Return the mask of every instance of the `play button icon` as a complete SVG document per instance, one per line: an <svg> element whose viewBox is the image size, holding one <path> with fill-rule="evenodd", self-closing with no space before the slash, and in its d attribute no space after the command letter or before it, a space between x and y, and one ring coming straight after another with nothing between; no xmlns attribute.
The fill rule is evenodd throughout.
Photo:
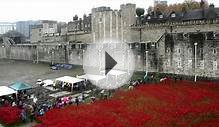
<svg viewBox="0 0 219 127"><path fill-rule="evenodd" d="M135 64L134 55L128 44L125 43L113 42L106 43L102 42L104 43L93 43L87 46L87 47L83 55L83 69L85 73L85 77L93 84L97 86L102 89L114 89L118 88L127 83L130 79L132 75L135 68Z"/></svg>
<svg viewBox="0 0 219 127"><path fill-rule="evenodd" d="M112 69L113 69L113 68L117 63L106 51L105 54L105 74L106 76L108 72Z"/></svg>

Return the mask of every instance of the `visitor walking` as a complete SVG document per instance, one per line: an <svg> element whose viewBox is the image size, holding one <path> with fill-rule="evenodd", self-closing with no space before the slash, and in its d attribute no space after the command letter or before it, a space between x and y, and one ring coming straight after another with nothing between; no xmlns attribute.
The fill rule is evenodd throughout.
<svg viewBox="0 0 219 127"><path fill-rule="evenodd" d="M75 99L75 103L76 103L78 107L79 104L79 98L77 96Z"/></svg>
<svg viewBox="0 0 219 127"><path fill-rule="evenodd" d="M27 115L25 110L23 109L22 108L21 114L21 118L23 122L26 122L27 118Z"/></svg>
<svg viewBox="0 0 219 127"><path fill-rule="evenodd" d="M82 102L86 101L85 100L85 96L83 92L82 93L81 98L82 96Z"/></svg>

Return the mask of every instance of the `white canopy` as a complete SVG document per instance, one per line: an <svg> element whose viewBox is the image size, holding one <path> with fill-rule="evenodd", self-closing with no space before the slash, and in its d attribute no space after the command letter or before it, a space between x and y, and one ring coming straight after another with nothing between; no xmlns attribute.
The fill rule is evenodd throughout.
<svg viewBox="0 0 219 127"><path fill-rule="evenodd" d="M99 75L87 74L85 75L77 76L77 77L82 79L91 80L97 82L101 80L106 78L106 76Z"/></svg>
<svg viewBox="0 0 219 127"><path fill-rule="evenodd" d="M72 84L84 81L85 80L73 77L68 76L64 76L64 77L57 78L56 81L60 81L68 83L72 83Z"/></svg>
<svg viewBox="0 0 219 127"><path fill-rule="evenodd" d="M53 85L53 80L48 79L43 81L44 85L42 86L46 86Z"/></svg>
<svg viewBox="0 0 219 127"><path fill-rule="evenodd" d="M3 96L13 94L17 92L11 88L10 88L6 86L0 86L0 96Z"/></svg>

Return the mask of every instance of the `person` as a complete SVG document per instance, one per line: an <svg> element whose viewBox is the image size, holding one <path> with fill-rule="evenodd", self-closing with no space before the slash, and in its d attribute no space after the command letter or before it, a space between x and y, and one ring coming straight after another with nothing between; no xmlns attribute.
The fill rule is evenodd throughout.
<svg viewBox="0 0 219 127"><path fill-rule="evenodd" d="M105 93L104 95L104 99L107 99L107 94Z"/></svg>
<svg viewBox="0 0 219 127"><path fill-rule="evenodd" d="M83 89L86 89L87 84L86 83L84 80L83 85Z"/></svg>
<svg viewBox="0 0 219 127"><path fill-rule="evenodd" d="M130 90L134 89L135 88L131 85L127 88Z"/></svg>
<svg viewBox="0 0 219 127"><path fill-rule="evenodd" d="M72 97L69 97L69 105L73 104L72 99Z"/></svg>
<svg viewBox="0 0 219 127"><path fill-rule="evenodd" d="M27 113L29 117L31 122L34 120L34 109L32 105L27 105L26 107Z"/></svg>
<svg viewBox="0 0 219 127"><path fill-rule="evenodd" d="M32 103L33 110L34 112L37 111L37 104L36 103Z"/></svg>
<svg viewBox="0 0 219 127"><path fill-rule="evenodd" d="M101 97L100 95L101 100L104 96L105 90L102 90L100 93Z"/></svg>
<svg viewBox="0 0 219 127"><path fill-rule="evenodd" d="M15 106L17 106L15 102L13 100L12 104L13 108Z"/></svg>
<svg viewBox="0 0 219 127"><path fill-rule="evenodd" d="M167 78L165 77L163 78L161 78L160 81L161 82L165 81Z"/></svg>
<svg viewBox="0 0 219 127"><path fill-rule="evenodd" d="M79 91L77 90L79 90L79 85L77 83L75 86L75 90Z"/></svg>
<svg viewBox="0 0 219 127"><path fill-rule="evenodd" d="M5 107L10 106L10 104L8 100L5 100L4 102L4 106L7 106Z"/></svg>
<svg viewBox="0 0 219 127"><path fill-rule="evenodd" d="M81 97L82 95L82 100L84 103L85 98L84 93L82 93Z"/></svg>
<svg viewBox="0 0 219 127"><path fill-rule="evenodd" d="M38 100L36 96L34 96L33 101L35 103L37 103L37 99Z"/></svg>
<svg viewBox="0 0 219 127"><path fill-rule="evenodd" d="M23 108L21 111L21 118L23 122L26 122L27 118L27 115L25 110Z"/></svg>
<svg viewBox="0 0 219 127"><path fill-rule="evenodd" d="M154 82L154 75L152 74L150 78L150 80L153 84Z"/></svg>
<svg viewBox="0 0 219 127"><path fill-rule="evenodd" d="M75 99L75 103L76 103L78 107L79 104L79 98L77 96Z"/></svg>
<svg viewBox="0 0 219 127"><path fill-rule="evenodd" d="M21 109L23 105L23 102L20 100L19 99L18 105Z"/></svg>
<svg viewBox="0 0 219 127"><path fill-rule="evenodd" d="M2 99L4 98L0 99L0 106L4 104L4 99Z"/></svg>
<svg viewBox="0 0 219 127"><path fill-rule="evenodd" d="M174 75L174 79L176 83L177 80L177 75Z"/></svg>
<svg viewBox="0 0 219 127"><path fill-rule="evenodd" d="M56 85L57 84L53 83L53 89L56 90L57 88L56 89Z"/></svg>
<svg viewBox="0 0 219 127"><path fill-rule="evenodd" d="M62 101L63 100L59 99L57 104L57 108L61 108L63 105L62 106Z"/></svg>
<svg viewBox="0 0 219 127"><path fill-rule="evenodd" d="M39 115L42 116L45 114L44 109L42 107L39 111Z"/></svg>
<svg viewBox="0 0 219 127"><path fill-rule="evenodd" d="M91 96L92 103L94 103L96 99L94 96L92 98Z"/></svg>

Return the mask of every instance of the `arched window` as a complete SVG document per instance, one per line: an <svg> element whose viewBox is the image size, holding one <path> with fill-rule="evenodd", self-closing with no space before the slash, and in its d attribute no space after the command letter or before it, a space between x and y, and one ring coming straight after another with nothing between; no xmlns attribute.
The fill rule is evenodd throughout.
<svg viewBox="0 0 219 127"><path fill-rule="evenodd" d="M177 53L180 54L181 52L181 48L177 48Z"/></svg>
<svg viewBox="0 0 219 127"><path fill-rule="evenodd" d="M213 54L216 55L217 53L217 49L215 48L211 49L213 50Z"/></svg>

